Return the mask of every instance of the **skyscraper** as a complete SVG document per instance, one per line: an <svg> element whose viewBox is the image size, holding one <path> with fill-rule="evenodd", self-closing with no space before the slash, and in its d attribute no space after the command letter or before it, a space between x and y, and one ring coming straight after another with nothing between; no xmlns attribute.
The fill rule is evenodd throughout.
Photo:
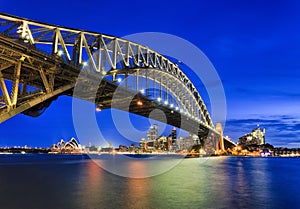
<svg viewBox="0 0 300 209"><path fill-rule="evenodd" d="M176 140L177 136L177 132L175 126L171 131L170 136L172 140Z"/></svg>
<svg viewBox="0 0 300 209"><path fill-rule="evenodd" d="M147 141L155 141L158 137L158 126L159 125L155 124L151 126L147 134Z"/></svg>

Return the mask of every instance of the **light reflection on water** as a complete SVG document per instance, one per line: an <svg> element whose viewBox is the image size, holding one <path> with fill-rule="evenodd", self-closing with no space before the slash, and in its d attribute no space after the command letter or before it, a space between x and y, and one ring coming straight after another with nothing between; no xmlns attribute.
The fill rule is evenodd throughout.
<svg viewBox="0 0 300 209"><path fill-rule="evenodd" d="M130 156L120 154L114 155L109 155L106 154L102 155L90 155L94 162L100 166L100 167L109 172L115 174L119 176L133 178L143 178L150 177L162 174L168 171L179 164L184 158L184 156L178 155L128 155ZM139 157L132 157L134 156L141 156Z"/></svg>
<svg viewBox="0 0 300 209"><path fill-rule="evenodd" d="M1 208L299 208L300 168L300 158L253 158L231 157L213 157L208 159L185 159L172 169L165 173L149 178L126 178L112 174L102 169L93 160L79 160L72 163L68 160L50 161L45 160L41 161L32 159L32 163L16 164L11 163L14 159L7 159L1 158L0 177L0 196ZM141 160L128 163L128 170L139 172L148 172L149 167Z"/></svg>

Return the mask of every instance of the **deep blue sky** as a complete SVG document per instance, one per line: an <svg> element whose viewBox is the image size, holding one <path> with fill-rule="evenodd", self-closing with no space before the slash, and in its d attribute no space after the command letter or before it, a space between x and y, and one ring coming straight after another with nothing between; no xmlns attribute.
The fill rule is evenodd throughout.
<svg viewBox="0 0 300 209"><path fill-rule="evenodd" d="M83 0L63 1L18 1L3 0L0 4L2 12L44 22L65 26L100 32L117 36L122 36L142 32L158 32L169 33L183 38L193 43L205 53L214 65L223 83L227 101L227 119L225 134L237 141L238 137L252 130L258 124L266 128L267 134L266 142L277 146L300 147L300 86L300 3L296 1L279 0L269 1L207 1L189 1L164 1L160 0L144 1L124 1L120 2ZM0 145L16 145L49 146L62 138L67 139L77 135L73 128L71 112L71 98L61 97L52 104L41 117L33 119L23 115L19 115L7 121L0 125L1 136ZM101 112L101 119L108 121L103 125L108 131L111 127L108 112ZM107 131L107 137L118 138L115 133ZM149 125L146 121L141 129L146 130Z"/></svg>

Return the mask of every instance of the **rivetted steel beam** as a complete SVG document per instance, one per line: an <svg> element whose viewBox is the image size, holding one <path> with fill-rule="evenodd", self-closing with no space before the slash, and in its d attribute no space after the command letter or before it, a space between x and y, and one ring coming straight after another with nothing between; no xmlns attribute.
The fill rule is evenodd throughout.
<svg viewBox="0 0 300 209"><path fill-rule="evenodd" d="M51 88L49 84L48 80L43 69L41 67L39 71L39 72L43 82L46 92L46 93L50 93L51 92Z"/></svg>
<svg viewBox="0 0 300 209"><path fill-rule="evenodd" d="M18 94L19 88L20 75L21 71L21 61L19 61L16 66L15 71L14 79L15 77L15 79L13 83L12 92L12 106L15 107L17 103Z"/></svg>
<svg viewBox="0 0 300 209"><path fill-rule="evenodd" d="M47 100L68 90L72 89L75 85L76 84L72 83L59 88L50 93L43 95L42 95L23 104L7 112L2 112L0 115L0 123L1 123L10 118L18 114L19 113L23 112L26 110L30 109L30 108ZM0 82L1 84L1 80L0 78Z"/></svg>
<svg viewBox="0 0 300 209"><path fill-rule="evenodd" d="M12 104L9 93L8 92L4 79L1 70L0 73L0 84L4 99L5 102L8 110L10 110L10 109L12 106Z"/></svg>
<svg viewBox="0 0 300 209"><path fill-rule="evenodd" d="M0 71L4 70L15 65L12 64L10 63L6 65L5 65L0 68Z"/></svg>

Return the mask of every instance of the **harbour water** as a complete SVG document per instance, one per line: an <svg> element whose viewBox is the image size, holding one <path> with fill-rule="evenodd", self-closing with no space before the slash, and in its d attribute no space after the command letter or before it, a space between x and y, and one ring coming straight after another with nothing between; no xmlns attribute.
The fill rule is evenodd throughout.
<svg viewBox="0 0 300 209"><path fill-rule="evenodd" d="M168 171L158 175L146 178L127 178L113 174L103 169L94 161L81 156L39 155L14 155L0 155L0 202L1 208L81 208L86 209L95 208L228 208L300 208L300 158L265 158L243 157L217 157L182 159L178 164ZM144 166L145 161L141 159L132 166L143 168L139 172L148 168Z"/></svg>

